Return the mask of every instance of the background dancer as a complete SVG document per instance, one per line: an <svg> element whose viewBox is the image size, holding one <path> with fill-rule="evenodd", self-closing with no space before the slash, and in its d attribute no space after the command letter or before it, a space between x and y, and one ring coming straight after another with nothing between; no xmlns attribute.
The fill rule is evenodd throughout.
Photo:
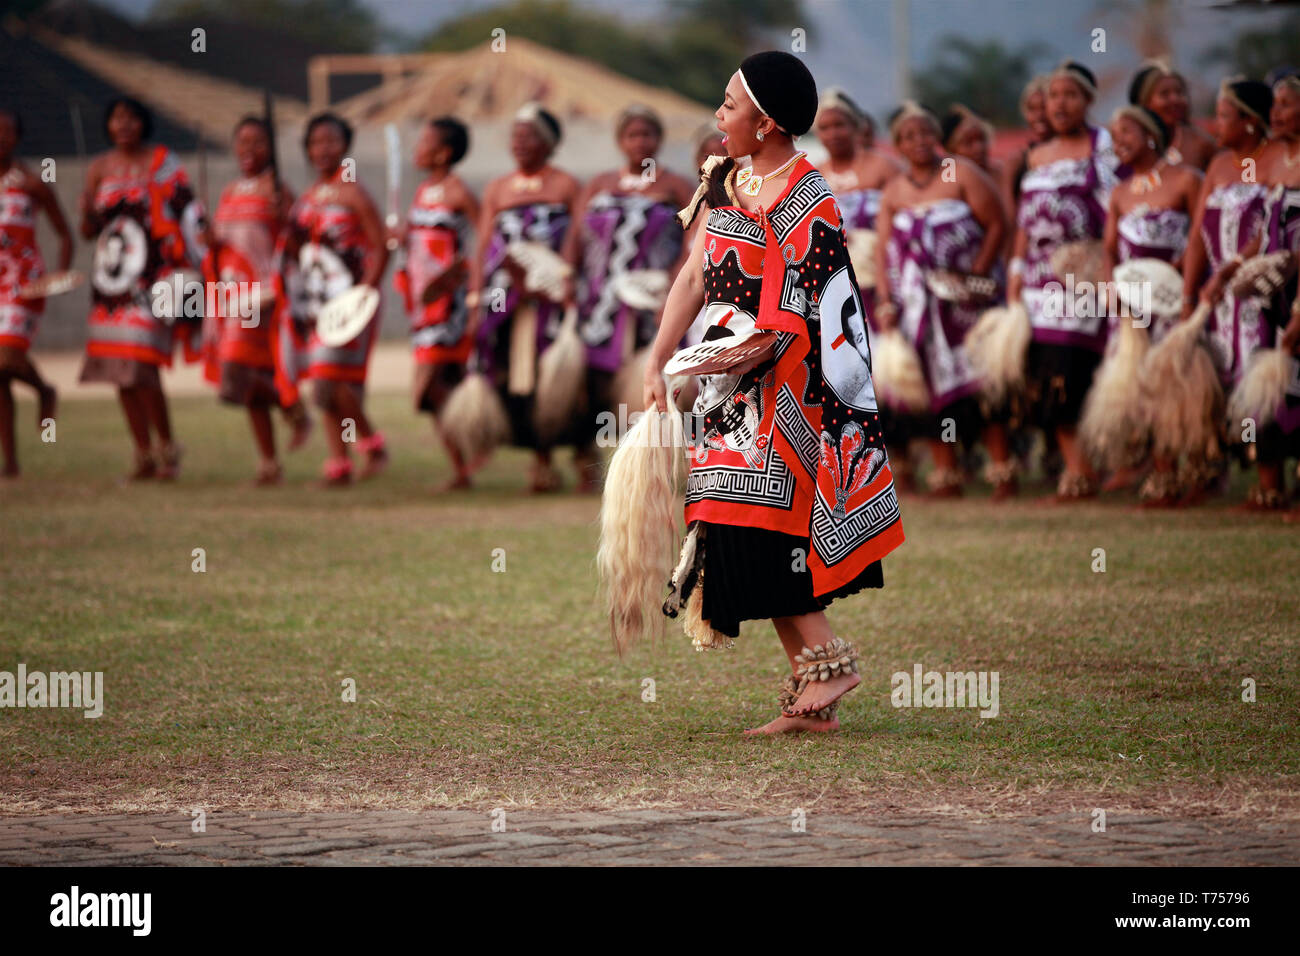
<svg viewBox="0 0 1300 956"><path fill-rule="evenodd" d="M22 122L17 113L0 106L0 452L3 456L3 477L15 477L20 475L15 445L14 410L11 382L18 381L27 384L37 393L37 426L56 415L57 390L42 377L28 355L44 305L44 299L24 299L18 294L22 286L45 274L44 265L36 239L35 227L38 212L44 212L59 239L58 272L68 269L72 252L72 236L54 192L15 157L22 134Z"/></svg>
<svg viewBox="0 0 1300 956"><path fill-rule="evenodd" d="M187 360L198 360L197 328L174 315L156 315L151 290L156 281L171 282L179 269L197 267L203 256L200 237L204 213L193 192L186 172L166 146L150 144L152 117L144 105L126 96L111 101L104 115L104 133L113 147L90 162L81 201L81 235L96 242L91 279L92 290L88 337L80 381L115 384L135 450L135 467L129 479L177 478L182 450L173 438L168 407L158 370L171 364L175 337L182 338ZM158 440L151 452L151 434Z"/></svg>
<svg viewBox="0 0 1300 956"><path fill-rule="evenodd" d="M998 499L1015 493L1015 470L1009 447L1004 416L992 416L986 425L977 395L981 384L962 343L978 319L984 305L1000 293L1001 280L983 301L946 301L933 291L928 280L937 271L986 277L994 275L1007 224L996 182L970 160L956 157L953 177L942 176L944 158L939 145L940 125L930 112L909 102L890 119L895 144L910 166L886 187L881 207L880 233L883 267L878 274L876 295L889 306L880 310L876 320L882 329L899 328L918 353L932 402L923 424L934 464L927 481L934 497L960 496L964 478L958 466L957 441L972 444L982 431L991 459L987 474ZM953 436L945 436L949 419L955 427Z"/></svg>
<svg viewBox="0 0 1300 956"><path fill-rule="evenodd" d="M1092 281L1099 276L1057 275L1051 256L1067 243L1100 243L1117 164L1108 131L1088 125L1086 113L1097 92L1093 72L1074 62L1063 63L1050 77L1047 90L1047 112L1054 136L1031 151L1021 186L1017 235L1009 271L1008 302L1023 301L1032 325L1032 339L1026 360L1027 398L1031 416L1044 431L1054 434L1065 464L1055 495L1060 502L1096 495L1095 473L1076 441L1076 428L1083 402L1104 348L1107 326L1095 303L1089 314L1076 314L1071 295L1052 297L1047 287L1062 288L1068 279Z"/></svg>
<svg viewBox="0 0 1300 956"><path fill-rule="evenodd" d="M369 195L354 175L345 176L344 157L353 140L349 123L331 113L321 113L308 121L302 145L318 178L292 206L281 252L283 283L306 378L313 380L313 402L322 410L330 456L324 464L323 483L332 486L350 484L353 473L344 421L355 422L355 445L367 462L359 477L366 478L381 471L388 459L384 435L375 429L364 411L364 389L369 357L378 331L379 310L361 333L341 347L328 346L320 340L314 325L322 305L358 283L378 289L389 257L380 216Z"/></svg>
<svg viewBox="0 0 1300 956"><path fill-rule="evenodd" d="M1115 153L1128 175L1111 193L1104 236L1107 281L1111 280L1115 265L1135 259L1150 258L1168 262L1176 271L1181 268L1192 216L1197 204L1203 176L1193 166L1170 162L1168 128L1156 114L1141 106L1128 106L1117 110L1112 123ZM1158 456L1152 460L1153 468L1138 491L1143 501L1153 506L1172 506L1182 497L1175 468L1177 463ZM1152 345L1160 342L1175 325L1178 316L1160 313L1148 316L1150 324L1143 333ZM1125 487L1137 480L1140 462L1134 462L1132 468L1123 469L1106 482L1106 489ZM1128 316L1120 317L1112 302L1110 325L1112 344L1119 341L1118 323L1132 321Z"/></svg>
<svg viewBox="0 0 1300 956"><path fill-rule="evenodd" d="M406 249L405 265L393 276L396 288L403 297L411 325L411 340L415 359L414 398L416 411L430 413L435 433L446 450L453 468L453 475L439 490L469 488L471 468L454 442L448 441L439 424L439 415L452 389L462 380L471 348L466 282L471 258L470 234L479 216L479 205L471 190L453 170L469 151L469 129L452 117L441 117L425 125L415 146L415 165L429 174L416 190L403 233L397 237Z"/></svg>
<svg viewBox="0 0 1300 956"><path fill-rule="evenodd" d="M560 478L551 466L552 448L565 438L545 442L537 435L533 420L538 359L558 334L563 311L558 303L524 289L521 271L508 260L507 247L515 241L540 242L557 253L561 250L581 187L577 179L549 163L561 137L561 126L554 116L535 104L528 104L517 113L511 134L511 151L517 165L516 171L492 181L484 191L476 266L470 284L479 292L472 307L471 326L478 369L490 377L501 396L510 420L513 444L535 451L530 486L533 492L548 492L560 487ZM512 335L516 320L535 322L531 333ZM536 309L532 317L519 312L523 309Z"/></svg>
<svg viewBox="0 0 1300 956"><path fill-rule="evenodd" d="M259 486L279 484L283 473L277 455L271 410L281 403L276 378L277 311L282 303L275 293L275 250L294 198L279 180L271 163L273 134L265 119L247 116L234 129L232 148L242 176L224 188L213 216L212 238L205 266L209 281L242 283L259 296L257 322L248 326L242 314L209 316L209 327L215 330L216 379L221 400L247 409L260 460L254 483ZM305 439L309 422L300 406L288 417L296 424L290 447L299 447Z"/></svg>
<svg viewBox="0 0 1300 956"><path fill-rule="evenodd" d="M631 270L655 270L664 273L665 285L669 284L689 253L675 212L688 202L694 190L691 182L657 164L656 158L663 140L663 124L657 114L643 106L631 106L623 110L616 123L615 138L627 162L623 167L596 175L583 190L575 206L574 224L565 241L565 256L576 272L573 297L579 311L579 331L586 346L586 407L580 425L587 438L575 454L580 492L597 489L600 463L595 442L598 413L611 409L616 399L610 390L617 372L655 339L662 309L635 309L619 296L619 278Z"/></svg>

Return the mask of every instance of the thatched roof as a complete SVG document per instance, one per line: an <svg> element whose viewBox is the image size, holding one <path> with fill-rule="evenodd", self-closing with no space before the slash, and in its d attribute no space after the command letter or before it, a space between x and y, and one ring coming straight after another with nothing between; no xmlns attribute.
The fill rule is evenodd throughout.
<svg viewBox="0 0 1300 956"><path fill-rule="evenodd" d="M641 83L588 60L561 53L519 37L509 37L505 52L494 52L490 42L463 52L432 54L421 60L417 71L385 81L380 86L335 104L332 108L356 124L414 123L449 113L469 122L507 118L524 103L536 99L563 120L582 119L610 123L624 106L639 102L659 112L669 136L687 137L711 118L712 110L667 89Z"/></svg>

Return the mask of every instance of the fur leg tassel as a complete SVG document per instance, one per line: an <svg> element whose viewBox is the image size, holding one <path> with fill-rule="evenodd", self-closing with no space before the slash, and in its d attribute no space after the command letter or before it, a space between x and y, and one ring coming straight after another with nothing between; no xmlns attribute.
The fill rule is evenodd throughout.
<svg viewBox="0 0 1300 956"><path fill-rule="evenodd" d="M881 401L890 406L916 413L929 411L931 396L918 353L898 329L891 329L876 336L872 344L872 363L873 383Z"/></svg>
<svg viewBox="0 0 1300 956"><path fill-rule="evenodd" d="M577 309L572 307L566 311L563 322L555 340L545 350L538 363L539 369L534 405L534 424L542 444L548 444L558 437L576 414L584 393L586 365L586 348L577 330Z"/></svg>
<svg viewBox="0 0 1300 956"><path fill-rule="evenodd" d="M468 462L476 461L510 439L511 426L504 402L485 374L471 372L449 395L439 422L448 438Z"/></svg>
<svg viewBox="0 0 1300 956"><path fill-rule="evenodd" d="M1290 369L1290 357L1281 348L1258 349L1251 357L1247 371L1231 394L1228 404L1228 425L1230 433L1244 427L1243 420L1253 420L1257 429L1262 429L1273 421L1280 405L1284 402Z"/></svg>
<svg viewBox="0 0 1300 956"><path fill-rule="evenodd" d="M1119 326L1118 345L1102 364L1086 397L1079 424L1079 436L1088 455L1105 469L1111 471L1134 466L1142 460L1149 440L1149 418L1144 410L1139 369L1149 347L1149 337L1146 329L1135 327L1131 320L1122 319Z"/></svg>
<svg viewBox="0 0 1300 956"><path fill-rule="evenodd" d="M597 565L605 603L609 613L613 640L620 654L625 653L641 636L663 633L662 589L673 571L678 522L682 507L680 496L685 477L685 438L681 414L673 410L666 414L644 413L619 443L607 466L602 500Z"/></svg>
<svg viewBox="0 0 1300 956"><path fill-rule="evenodd" d="M1187 320L1168 333L1161 342L1151 348L1140 366L1141 390L1155 455L1175 461L1185 458L1202 462L1217 460L1221 455L1224 396L1212 359L1199 340L1211 312L1209 304L1200 304Z"/></svg>
<svg viewBox="0 0 1300 956"><path fill-rule="evenodd" d="M1013 394L1024 386L1027 352L1032 336L1032 328L1026 308L1022 303L1017 302L1005 307L995 307L985 311L963 341L973 367L981 377L983 398L991 407L999 407Z"/></svg>

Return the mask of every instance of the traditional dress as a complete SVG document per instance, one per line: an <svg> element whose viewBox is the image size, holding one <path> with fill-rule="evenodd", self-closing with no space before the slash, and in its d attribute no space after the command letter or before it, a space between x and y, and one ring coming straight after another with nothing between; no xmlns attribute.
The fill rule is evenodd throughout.
<svg viewBox="0 0 1300 956"><path fill-rule="evenodd" d="M1185 248L1190 228L1190 216L1185 212L1171 208L1153 209L1144 204L1140 204L1122 215L1116 225L1118 238L1117 259L1120 263L1142 258L1158 259L1172 264L1181 256ZM1179 323L1178 315L1158 314L1153 317L1149 331L1152 343L1158 342ZM1110 320L1110 335L1115 335L1119 318L1113 315Z"/></svg>
<svg viewBox="0 0 1300 956"><path fill-rule="evenodd" d="M403 298L410 321L411 340L416 368L414 392L416 411L435 412L434 385L448 391L461 381L472 345L468 332L468 311L464 284L426 305L420 297L429 282L444 272L457 259L467 257L471 225L464 214L446 203L444 186L437 184L420 187L407 214L408 232L405 264L394 276L395 286Z"/></svg>
<svg viewBox="0 0 1300 956"><path fill-rule="evenodd" d="M1074 425L1104 349L1108 328L1101 309L1093 307L1091 316L1076 311L1064 277L1056 275L1051 264L1052 254L1065 243L1101 240L1109 196L1117 181L1117 163L1108 131L1090 127L1091 153L1079 159L1063 159L1028 170L1022 179L1017 223L1027 236L1022 294L1032 327L1032 340L1027 358L1030 402L1039 426Z"/></svg>
<svg viewBox="0 0 1300 956"><path fill-rule="evenodd" d="M338 183L342 174L341 168L332 181L305 190L292 207L281 249L298 247L297 257L281 254L282 285L292 323L293 349L285 363L292 377L302 376L316 381L315 401L318 406L331 411L330 383L343 383L359 392L364 388L369 356L377 335L380 312L355 339L335 348L320 341L314 325L321 306L360 281L371 249L356 211L338 201Z"/></svg>
<svg viewBox="0 0 1300 956"><path fill-rule="evenodd" d="M736 637L741 620L811 613L844 595L883 584L880 560L903 542L903 532L870 375L870 357L859 290L848 257L839 209L822 175L802 157L791 170L786 190L765 213L727 205L709 212L703 271L709 340L755 327L779 332L774 358L745 373L704 376L694 410L684 517L703 524L702 616L718 633Z"/></svg>
<svg viewBox="0 0 1300 956"><path fill-rule="evenodd" d="M610 389L615 373L638 350L652 343L657 333L657 313L652 310L637 310L622 302L615 291L618 277L627 271L647 269L669 272L680 256L684 233L675 219L676 207L670 202L634 193L622 194L602 190L590 198L579 226L581 255L577 301L579 312L579 333L587 347L587 412L583 429L594 438L597 428L597 413L610 408Z"/></svg>
<svg viewBox="0 0 1300 956"><path fill-rule="evenodd" d="M1206 198L1201 233L1207 257L1207 266L1210 274L1217 272L1226 261L1234 257L1265 229L1268 212L1268 190L1260 184L1232 182L1215 188ZM1228 289L1216 304L1206 327L1210 351L1225 388L1232 388L1240 379L1254 350L1272 345L1273 330L1266 315L1267 301L1255 296L1239 298Z"/></svg>
<svg viewBox="0 0 1300 956"><path fill-rule="evenodd" d="M1285 395L1275 414L1275 420L1259 432L1257 450L1259 462L1279 463L1288 457L1300 457L1300 360L1294 354L1288 357L1288 375ZM1264 252L1271 253L1288 250L1300 257L1300 187L1275 187L1270 197ZM1278 337L1291 318L1291 307L1297 296L1297 279L1293 277L1265 312L1270 324L1276 328Z"/></svg>
<svg viewBox="0 0 1300 956"><path fill-rule="evenodd" d="M25 284L43 275L45 270L35 235L36 206L29 192L23 188L25 177L17 167L12 167L0 180L0 346L24 352L30 348L44 304L44 299L26 300L18 298L18 291Z"/></svg>
<svg viewBox="0 0 1300 956"><path fill-rule="evenodd" d="M558 334L563 310L556 304L531 296L525 298L523 290L514 286L506 266L507 247L513 241L535 241L544 243L558 253L571 219L568 206L561 203L532 203L501 210L496 215L486 251L483 271L482 318L475 338L474 351L479 370L490 377L503 397L511 423L513 445L537 449L539 444L532 418L536 380L536 361ZM504 290L504 309L494 308L498 290ZM521 332L514 328L517 321L534 323L530 333L526 328ZM521 356L529 356L530 367L520 367ZM535 310L533 319L526 310Z"/></svg>
<svg viewBox="0 0 1300 956"><path fill-rule="evenodd" d="M952 415L957 420L961 435L973 434L971 426L978 427L978 405L973 397L980 389L979 377L968 359L963 343L967 333L979 319L981 308L939 299L927 286L926 277L931 270L949 270L960 273L970 273L986 234L967 203L956 199L943 199L914 208L900 210L895 214L886 253L891 289L898 312L898 328L917 350L931 395L932 424Z"/></svg>
<svg viewBox="0 0 1300 956"><path fill-rule="evenodd" d="M234 181L223 191L214 214L213 227L217 243L204 261L207 280L243 284L251 297L275 291L275 249L279 224L275 199L262 193L258 178ZM218 383L221 400L243 406L266 406L280 403L276 385L277 324L273 305L281 300L266 295L254 325L239 314L207 316L208 334L214 345L207 376ZM219 301L230 301L225 295Z"/></svg>
<svg viewBox="0 0 1300 956"><path fill-rule="evenodd" d="M156 316L152 288L158 280L170 281L179 269L198 266L204 252L198 238L204 211L196 200L185 172L166 146L154 146L146 173L137 177L115 173L103 176L92 200L91 220L99 225L91 276L91 309L85 362L81 374L82 382L106 382L120 386L159 385L158 366L170 365L176 332L186 346L186 360L198 359L199 327L182 316Z"/></svg>

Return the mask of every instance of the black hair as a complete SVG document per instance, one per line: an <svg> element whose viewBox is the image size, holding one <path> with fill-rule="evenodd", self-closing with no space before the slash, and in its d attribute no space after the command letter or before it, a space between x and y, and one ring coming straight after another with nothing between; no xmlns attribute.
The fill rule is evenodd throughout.
<svg viewBox="0 0 1300 956"><path fill-rule="evenodd" d="M430 124L438 132L442 144L451 149L450 165L454 165L460 162L468 152L469 146L469 135L468 128L458 120L450 116L444 116L432 120Z"/></svg>
<svg viewBox="0 0 1300 956"><path fill-rule="evenodd" d="M232 131L232 137L238 134L243 127L251 125L258 127L267 136L268 140L272 139L272 132L269 124L264 117L249 114L242 117L235 125Z"/></svg>
<svg viewBox="0 0 1300 956"><path fill-rule="evenodd" d="M154 127L152 114L145 105L133 97L123 95L114 98L108 104L103 115L103 130L105 137L111 144L112 138L109 129L109 120L119 106L125 107L136 116L142 125L141 138L142 143L152 138Z"/></svg>
<svg viewBox="0 0 1300 956"><path fill-rule="evenodd" d="M353 129L347 121L333 112L327 111L314 115L308 122L304 132L302 144L305 153L312 133L316 127L328 123L336 126L343 138L345 151L350 148L353 137Z"/></svg>
<svg viewBox="0 0 1300 956"><path fill-rule="evenodd" d="M9 116L13 123L15 130L16 138L21 139L24 130L21 116L14 108L4 105L0 105L0 114Z"/></svg>

